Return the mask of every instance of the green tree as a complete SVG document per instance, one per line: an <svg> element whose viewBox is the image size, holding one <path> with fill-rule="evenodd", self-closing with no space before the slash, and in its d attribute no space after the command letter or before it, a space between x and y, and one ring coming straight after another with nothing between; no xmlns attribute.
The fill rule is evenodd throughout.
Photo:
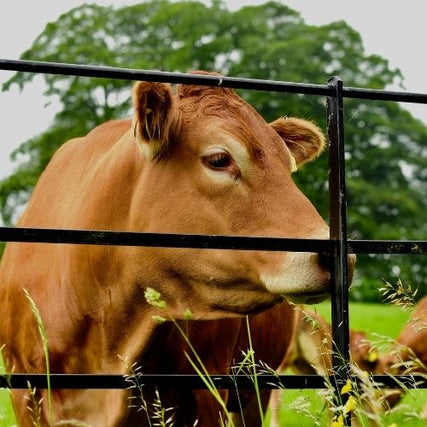
<svg viewBox="0 0 427 427"><path fill-rule="evenodd" d="M345 85L381 89L394 82L403 81L399 70L390 69L387 60L375 55L365 55L361 36L344 22L336 22L322 26L308 26L297 12L282 4L272 1L259 6L248 6L231 13L222 1L217 0L206 6L196 1L153 0L117 9L92 5L83 5L64 14L55 22L50 23L21 58L25 59L170 71L186 71L190 69L216 70L234 76L324 84L330 75L343 76ZM426 174L423 165L427 139L427 128L397 104L374 101L345 100L346 115L345 128L349 200L348 228L353 238L374 239L423 239L427 233L424 217L426 196L425 185ZM71 137L84 134L98 123L129 114L129 81L81 78L56 75L44 75L47 99L59 99L61 109L50 128L21 145L12 156L17 159L28 159L19 163L14 173L0 183L0 210L4 223L10 224L21 206L25 203L41 172L58 146ZM419 257L361 257L359 276L353 291L353 298L378 298L375 288L380 286L382 277L392 282L396 272L413 286L421 285L427 271ZM269 121L280 115L296 115L312 119L325 126L325 101L323 97L242 91L243 96ZM305 167L295 176L299 184L326 218L328 210L326 155L316 162ZM3 86L4 91L16 83L22 88L34 78L34 74L18 73ZM419 293L426 294L425 286Z"/></svg>

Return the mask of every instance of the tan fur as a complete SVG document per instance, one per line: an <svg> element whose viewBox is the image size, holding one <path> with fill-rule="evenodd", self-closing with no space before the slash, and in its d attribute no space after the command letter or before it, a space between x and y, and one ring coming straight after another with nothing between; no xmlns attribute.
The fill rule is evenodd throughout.
<svg viewBox="0 0 427 427"><path fill-rule="evenodd" d="M292 153L297 165L298 166L312 160L320 154L319 148L319 144L322 150L325 144L325 140L322 133L315 124L305 120L291 117L292 118L280 118L271 123L271 125L276 132L281 136Z"/></svg>
<svg viewBox="0 0 427 427"><path fill-rule="evenodd" d="M316 156L322 148L323 137L318 129L303 122L293 122L292 135L279 134L260 117L256 111L229 89L180 87L174 95L167 84L139 83L133 88L134 119L108 122L94 129L86 136L69 141L59 149L40 178L27 207L17 225L21 227L142 231L149 232L251 235L301 238L328 237L328 228L314 208L292 181L290 152L284 142L298 139L298 146L309 144L303 161ZM284 298L315 301L328 297L331 273L316 254L301 254L296 264L287 253L271 252L98 246L84 245L9 243L6 248L0 267L0 345L4 345L5 362L9 372L44 372L45 364L41 341L33 314L23 291L24 287L36 303L46 328L53 373L125 373L127 368L118 355L129 363L141 365L145 373L171 369L177 373L189 370L178 338L157 342L157 334L173 334L169 326L159 327L152 316L159 315L182 319L186 309L190 309L194 319L201 321L192 325L195 344L205 355L206 364L216 371L226 371L232 363L243 314L257 313L282 302ZM52 395L55 422L72 418L94 426L145 425L145 414L129 407L128 392L120 390L55 390ZM24 426L31 425L26 390L14 390L13 400L19 422ZM209 154L213 148L229 152L230 160L223 169L209 167ZM149 287L156 289L167 304L167 313L147 303L143 292ZM242 165L229 144L230 137L247 151L249 160ZM264 330L277 317L274 313L262 315L255 329ZM158 366L164 347L179 360ZM45 391L37 391L37 398L42 397L42 424L47 420L47 397ZM274 349L275 335L258 345L260 353ZM262 280L263 276L272 277L276 286L270 291ZM165 390L171 401L176 401L179 391ZM280 316L287 317L288 308L284 304Z"/></svg>

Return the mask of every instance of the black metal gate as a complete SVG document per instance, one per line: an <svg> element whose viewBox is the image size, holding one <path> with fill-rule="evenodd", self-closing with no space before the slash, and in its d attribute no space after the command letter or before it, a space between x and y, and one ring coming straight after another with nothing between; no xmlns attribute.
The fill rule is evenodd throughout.
<svg viewBox="0 0 427 427"><path fill-rule="evenodd" d="M196 75L65 64L10 60L0 60L0 69L35 73L56 74L114 79L137 80L226 87L230 88L325 96L327 101L327 121L329 146L330 241L319 240L202 235L190 235L95 231L39 229L0 227L0 241L85 244L96 245L114 245L189 248L262 250L269 251L307 251L307 244L313 252L327 252L333 255L333 288L331 298L332 328L334 344L333 363L334 373L329 380L338 393L348 379L357 382L357 378L351 376L349 364L349 308L347 278L347 254L410 254L423 255L426 251L427 241L400 241L348 240L346 218L346 184L344 154L343 98L351 98L427 104L427 94L423 94L344 87L341 78L332 77L326 85L302 84L283 82L202 75ZM95 389L128 388L129 384L122 375L50 374L50 387L60 389ZM281 375L260 375L257 382L261 388L317 389L326 388L323 376ZM143 384L181 388L207 388L199 375L164 375L146 374ZM0 388L28 388L28 383L37 388L47 388L47 375L18 373L10 375L0 375ZM427 380L423 375L399 376L375 375L372 380L386 388L427 388ZM218 388L234 389L236 385L243 388L253 386L251 381L245 376L216 375L211 379Z"/></svg>

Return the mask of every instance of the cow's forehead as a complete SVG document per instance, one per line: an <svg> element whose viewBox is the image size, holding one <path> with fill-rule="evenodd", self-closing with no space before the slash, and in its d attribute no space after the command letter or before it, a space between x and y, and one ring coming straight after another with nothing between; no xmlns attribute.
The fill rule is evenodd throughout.
<svg viewBox="0 0 427 427"><path fill-rule="evenodd" d="M225 88L207 87L191 87L184 90L178 90L177 96L180 106L186 114L194 114L206 116L226 117L230 114L237 115L241 114L243 109L245 109L250 106L241 98L230 89Z"/></svg>
<svg viewBox="0 0 427 427"><path fill-rule="evenodd" d="M179 105L187 131L200 136L223 132L233 137L237 141L244 144L252 157L258 158L268 152L282 156L286 149L281 138L265 121L254 108L229 89L225 90L218 88L207 88L197 91L197 95L180 99Z"/></svg>

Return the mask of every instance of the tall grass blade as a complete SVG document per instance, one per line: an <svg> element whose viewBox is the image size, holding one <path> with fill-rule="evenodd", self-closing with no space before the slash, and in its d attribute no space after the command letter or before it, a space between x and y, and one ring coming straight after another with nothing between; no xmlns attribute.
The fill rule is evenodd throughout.
<svg viewBox="0 0 427 427"><path fill-rule="evenodd" d="M36 304L26 289L23 289L25 295L30 304L33 313L38 327L39 333L41 337L46 366L47 384L48 413L49 415L49 425L53 427L53 418L52 403L51 392L50 369L48 339L46 331L40 313Z"/></svg>

